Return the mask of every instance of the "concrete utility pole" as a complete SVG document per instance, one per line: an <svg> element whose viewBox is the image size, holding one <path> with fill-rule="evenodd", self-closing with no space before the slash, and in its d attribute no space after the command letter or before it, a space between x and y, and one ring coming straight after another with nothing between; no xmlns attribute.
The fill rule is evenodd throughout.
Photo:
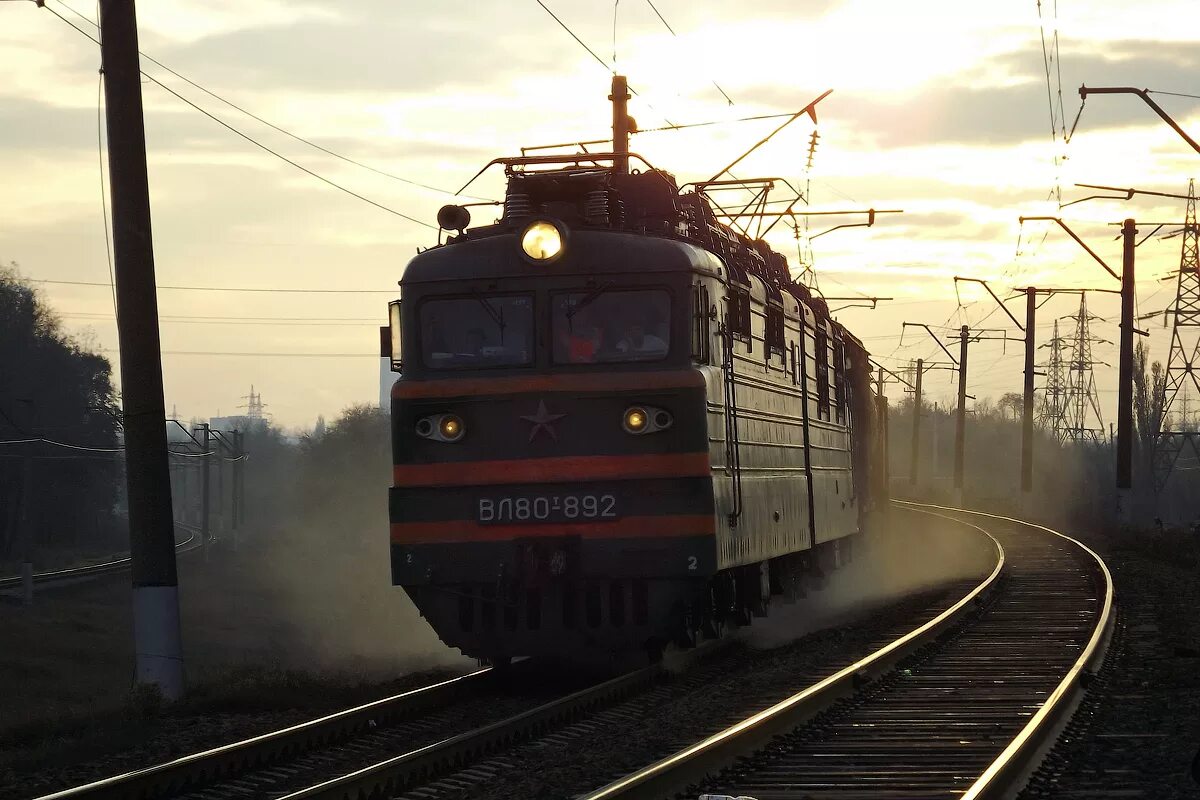
<svg viewBox="0 0 1200 800"><path fill-rule="evenodd" d="M1132 394L1133 388L1133 345L1135 289L1135 253L1137 229L1134 219L1125 219L1122 226L1123 252L1121 283L1121 313L1117 429L1117 456L1116 479L1118 514L1120 521L1128 523L1132 518L1132 458L1133 414Z"/></svg>
<svg viewBox="0 0 1200 800"><path fill-rule="evenodd" d="M126 458L137 682L156 686L165 698L175 700L183 694L184 682L171 494L167 450L160 342L154 268L136 16L134 0L100 0L99 21L106 104L109 164Z"/></svg>
<svg viewBox="0 0 1200 800"><path fill-rule="evenodd" d="M1029 286L1026 290L1026 310L1023 401L1021 475L1021 490L1025 503L1025 507L1029 509L1033 483L1034 412L1035 378L1035 353L1036 349L1035 332L1037 296L1037 289Z"/></svg>
<svg viewBox="0 0 1200 800"><path fill-rule="evenodd" d="M967 364L969 337L969 326L963 325L960 329L960 351L958 367L958 402L956 424L954 489L955 488L957 505L962 506L965 462L965 433L967 370Z"/></svg>
<svg viewBox="0 0 1200 800"><path fill-rule="evenodd" d="M1054 222L1070 236L1106 271L1121 282L1121 328L1120 333L1117 438L1116 492L1118 518L1126 523L1131 520L1132 477L1132 446L1133 426L1132 403L1133 381L1133 333L1146 333L1134 327L1136 222L1132 219L1125 219L1122 225L1123 253L1122 271L1119 275L1059 218L1047 216L1019 217L1022 223L1028 220L1038 220Z"/></svg>
<svg viewBox="0 0 1200 800"><path fill-rule="evenodd" d="M940 448L939 434L940 432L940 405L936 400L933 406L933 413L931 419L931 434L932 451L931 478L935 480L940 476L941 471Z"/></svg>
<svg viewBox="0 0 1200 800"><path fill-rule="evenodd" d="M881 477L877 484L877 494L879 498L879 507L887 509L889 503L890 487L889 419L888 401L884 389L884 368L880 366L877 373L877 393L876 402L880 448L879 456L881 461L882 473Z"/></svg>
<svg viewBox="0 0 1200 800"><path fill-rule="evenodd" d="M210 523L210 489L211 473L210 468L211 454L210 439L211 433L209 424L203 423L199 425L201 432L202 455L201 464L202 473L201 488L201 536L206 555L211 536Z"/></svg>
<svg viewBox="0 0 1200 800"><path fill-rule="evenodd" d="M918 481L919 467L920 422L922 414L922 377L924 370L924 360L919 358L916 362L916 366L914 386L914 399L912 429L911 457L909 483L915 487Z"/></svg>
<svg viewBox="0 0 1200 800"><path fill-rule="evenodd" d="M232 476L231 519L236 543L236 534L239 530L240 524L241 487L242 475L242 433L235 429L232 433L233 441L234 459L232 469Z"/></svg>
<svg viewBox="0 0 1200 800"><path fill-rule="evenodd" d="M998 306L1025 335L1024 341L1025 349L1023 415L1022 438L1021 490L1027 502L1032 489L1033 439L1034 368L1036 298L1037 290L1032 288L1026 289L1027 307L1026 322L1024 327L984 280L955 276L954 280L957 288L957 282L971 282L980 284L996 302Z"/></svg>

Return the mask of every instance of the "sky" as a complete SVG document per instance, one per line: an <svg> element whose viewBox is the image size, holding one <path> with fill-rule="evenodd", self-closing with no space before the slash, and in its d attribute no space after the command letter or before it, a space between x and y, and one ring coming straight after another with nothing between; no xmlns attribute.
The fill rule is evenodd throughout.
<svg viewBox="0 0 1200 800"><path fill-rule="evenodd" d="M213 93L209 94L143 59L143 71L257 142L388 210L341 192L242 138L149 81L143 83L167 410L186 418L234 414L253 384L278 425L298 429L378 396L378 329L407 260L436 241L434 222L437 209L486 162L529 145L600 139L610 134L609 81L614 64L637 92L629 107L641 128L795 111L828 89L814 123L803 117L738 166L738 176L778 175L807 190L810 210L904 209L902 213L807 241L834 223L815 219L801 236L825 295L892 297L874 310L848 307L837 315L889 368L942 354L930 335L900 325L922 321L944 336L962 324L1019 333L981 288L953 283L954 275L987 280L1001 298L1024 286L1116 288L1117 283L1061 230L1017 217L1058 214L1114 268L1120 265L1119 220L1182 221L1182 201L1156 198L1058 205L1090 194L1075 182L1185 193L1200 156L1134 96L1090 96L1080 116L1079 86L1127 86L1200 96L1200 37L1193 0L1148 0L1133 13L1118 0L898 4L884 0L718 2L543 0L595 55L576 42L537 1L491 2L153 0L139 6L141 51ZM118 357L100 184L98 47L61 19L91 31L96 8L79 0L0 0L0 263L18 263L73 333ZM632 149L685 181L707 178L779 125L770 120L636 135ZM1021 389L1021 344L987 340L971 346L968 391L982 399ZM1181 251L1179 238L1148 238L1137 251L1139 313L1158 311L1171 301ZM1115 345L1096 344L1097 378L1106 425L1115 419ZM1153 97L1195 138L1200 137L1200 99L1159 93ZM1118 303L1114 294L1089 297L1095 335L1115 342ZM1076 312L1078 299L1061 295L1039 311L1038 342L1048 340L1055 319ZM1169 338L1161 317L1146 320L1153 359L1167 360ZM243 115L218 97L368 168L336 158ZM953 374L936 372L925 381L930 400L951 401ZM504 190L496 170L471 186L471 195L498 199ZM796 264L795 233L780 226L770 240ZM218 291L167 287L229 287L275 291ZM809 136L821 136L808 169Z"/></svg>

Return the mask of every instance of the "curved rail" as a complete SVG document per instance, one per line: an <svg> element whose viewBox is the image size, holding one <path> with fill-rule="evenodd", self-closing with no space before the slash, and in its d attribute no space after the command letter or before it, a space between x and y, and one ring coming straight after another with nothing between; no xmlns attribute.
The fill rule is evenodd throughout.
<svg viewBox="0 0 1200 800"><path fill-rule="evenodd" d="M437 707L480 690L492 676L492 668L485 669L238 742L183 757L172 761L43 796L37 800L99 800L103 798L140 798L148 800L180 794L257 767L264 767L286 758L291 758L315 748L331 746L381 726L391 724L408 714Z"/></svg>
<svg viewBox="0 0 1200 800"><path fill-rule="evenodd" d="M877 663L884 652L914 652L920 644L913 642L916 630L870 656L773 707L672 756L582 797L581 800L629 800L670 796L705 779L744 756L760 750L779 735L793 731L847 693L849 687L856 689L884 670L863 668ZM1112 625L1113 595L1111 575L1101 559L1083 544L1052 529L1007 517L938 506L897 502L900 508L944 518L991 535L957 515L967 513L1022 525L1059 537L1095 563L1094 575L1100 575L1104 595L1086 643L1053 690L1048 693L1024 725L998 756L989 756L979 767L979 776L962 797L976 800L1008 796L1035 764L1070 715L1085 675L1103 656L1104 645ZM954 610L961 616L966 599L923 627L948 630ZM1001 571L1002 561L988 579L970 594L978 599L986 586L993 586ZM861 787L866 794L875 789L887 791L877 775ZM763 779L777 787L786 777L774 776ZM755 772L750 764L737 770ZM901 792L915 787L893 787ZM898 659L890 658L887 662L894 665Z"/></svg>
<svg viewBox="0 0 1200 800"><path fill-rule="evenodd" d="M78 567L35 573L32 578L35 584L48 584L68 580L120 572L129 569L131 562L130 556L110 561ZM176 544L177 553L191 552L201 546L198 526L176 521L175 526L188 532L188 538ZM0 577L0 591L20 587L23 579L21 575Z"/></svg>
<svg viewBox="0 0 1200 800"><path fill-rule="evenodd" d="M629 800L669 796L732 763L738 758L765 745L774 738L803 724L836 701L853 695L866 683L889 672L900 660L928 644L981 602L996 586L1005 565L1006 557L1002 545L982 528L955 520L976 530L991 540L997 552L997 563L990 574L953 605L931 620L840 671L769 708L733 726L671 756L582 797L577 800Z"/></svg>
<svg viewBox="0 0 1200 800"><path fill-rule="evenodd" d="M1054 535L1076 546L1094 560L1103 579L1104 595L1096 627L1079 657L1028 723L963 796L961 800L978 800L1006 796L1019 779L1027 775L1037 756L1069 718L1083 689L1084 676L1097 669L1104 656L1114 623L1115 591L1111 573L1102 558L1089 547L1076 539L1042 525L996 514L912 503L904 503L915 507L936 508L1016 523Z"/></svg>

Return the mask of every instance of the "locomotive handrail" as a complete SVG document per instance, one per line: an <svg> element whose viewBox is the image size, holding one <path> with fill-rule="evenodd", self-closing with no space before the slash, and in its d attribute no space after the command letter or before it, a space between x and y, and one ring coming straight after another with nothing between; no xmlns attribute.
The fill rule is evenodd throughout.
<svg viewBox="0 0 1200 800"><path fill-rule="evenodd" d="M727 311L725 321L720 330L723 357L722 370L724 389L725 412L726 456L727 467L730 471L733 493L733 509L729 515L730 527L735 527L742 513L742 480L740 458L740 442L736 393L736 375L734 367L734 357L733 336L729 323Z"/></svg>
<svg viewBox="0 0 1200 800"><path fill-rule="evenodd" d="M596 163L602 161L614 161L618 159L636 159L646 166L649 171L662 175L660 171L641 155L636 153L609 153L554 154L541 156L504 157L493 159L482 168L456 192L455 196L460 195L477 179L493 166L502 165L507 167L543 164L567 164ZM671 185L664 176L662 180L669 185L673 191L677 191L677 187Z"/></svg>

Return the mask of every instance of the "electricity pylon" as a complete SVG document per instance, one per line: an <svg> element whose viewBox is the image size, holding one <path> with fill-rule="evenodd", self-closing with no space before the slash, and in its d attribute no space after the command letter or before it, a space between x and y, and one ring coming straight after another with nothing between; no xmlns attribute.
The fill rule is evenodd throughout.
<svg viewBox="0 0 1200 800"><path fill-rule="evenodd" d="M1065 430L1067 426L1065 413L1067 392L1067 384L1063 359L1063 348L1065 341L1060 335L1058 320L1054 321L1054 336L1045 344L1041 346L1050 348L1050 358L1046 365L1046 382L1043 392L1042 402L1038 412L1038 424L1045 429L1049 429L1056 440L1061 443L1065 438Z"/></svg>
<svg viewBox="0 0 1200 800"><path fill-rule="evenodd" d="M1182 240L1181 259L1177 279L1177 296L1167 313L1173 316L1171 345L1166 377L1166 388L1160 428L1155 445L1155 480L1158 490L1164 486L1181 454L1187 448L1199 460L1200 454L1197 438L1200 419L1200 381L1194 369L1200 362L1200 259L1198 253L1196 202L1193 179L1189 184Z"/></svg>
<svg viewBox="0 0 1200 800"><path fill-rule="evenodd" d="M264 409L268 406L263 402L261 393L256 394L252 385L250 389L250 395L240 398L249 401L245 404L239 405L238 408L242 408L247 410L247 418L252 421L257 422L263 421L265 417Z"/></svg>
<svg viewBox="0 0 1200 800"><path fill-rule="evenodd" d="M1075 320L1076 326L1075 335L1071 343L1070 361L1067 366L1067 381L1064 405L1064 441L1078 441L1098 443L1103 439L1105 432L1093 371L1092 344L1106 341L1092 336L1090 332L1090 322L1101 318L1088 314L1086 303L1086 293L1081 293L1079 312L1067 318Z"/></svg>

